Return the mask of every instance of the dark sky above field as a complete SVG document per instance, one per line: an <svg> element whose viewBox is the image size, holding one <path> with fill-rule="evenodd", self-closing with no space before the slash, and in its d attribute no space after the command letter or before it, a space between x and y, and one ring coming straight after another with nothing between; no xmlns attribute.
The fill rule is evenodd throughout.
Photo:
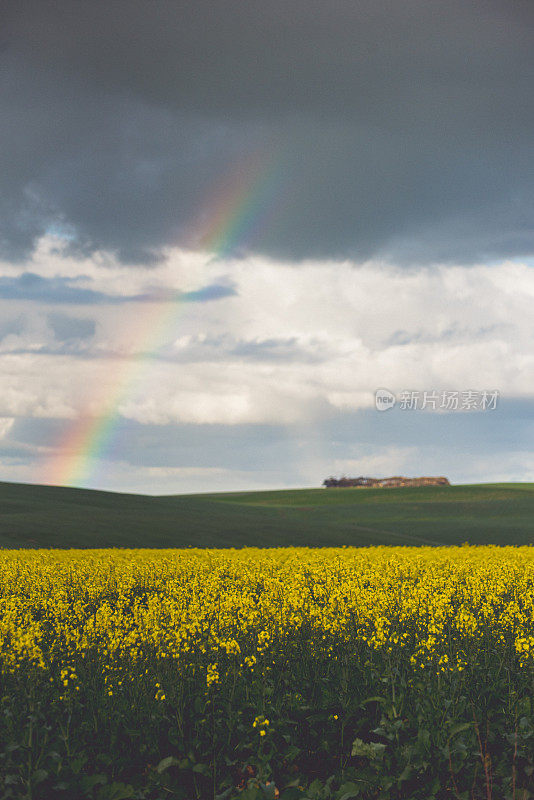
<svg viewBox="0 0 534 800"><path fill-rule="evenodd" d="M69 227L73 246L84 252L111 250L121 259L151 264L168 245L187 244L192 214L212 189L245 155L257 159L267 152L273 168L283 168L285 184L270 223L236 248L285 259L386 257L411 262L474 260L529 255L533 249L532 132L534 125L534 6L527 0L509 2L333 0L227 1L78 3L17 0L2 6L2 235L4 252L9 259L24 259L51 225Z"/></svg>
<svg viewBox="0 0 534 800"><path fill-rule="evenodd" d="M534 5L528 0L469 2L418 0L333 0L81 2L3 2L0 25L0 479L83 482L107 488L173 491L315 484L331 472L449 472L452 480L534 479L532 454L534 201L533 183L534 75ZM499 390L503 401L498 411L374 411L373 394L379 386L394 390Z"/></svg>

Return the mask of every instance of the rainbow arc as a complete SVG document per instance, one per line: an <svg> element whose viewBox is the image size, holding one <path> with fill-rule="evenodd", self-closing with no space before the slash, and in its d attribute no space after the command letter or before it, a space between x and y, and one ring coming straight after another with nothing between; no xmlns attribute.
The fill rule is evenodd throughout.
<svg viewBox="0 0 534 800"><path fill-rule="evenodd" d="M120 408L148 372L149 366L175 330L185 305L181 291L165 297L156 297L143 303L142 313L136 315L134 336L127 351L110 360L109 380L91 394L85 408L67 428L62 437L55 445L52 457L46 461L39 471L38 481L46 484L81 486L90 482L106 455L111 453L116 445L121 416ZM215 187L191 229L191 241L194 248L208 252L209 260L229 258L243 248L252 246L257 238L268 227L277 208L283 200L283 191L286 181L281 158L270 153L262 156L256 153L235 166L224 182Z"/></svg>

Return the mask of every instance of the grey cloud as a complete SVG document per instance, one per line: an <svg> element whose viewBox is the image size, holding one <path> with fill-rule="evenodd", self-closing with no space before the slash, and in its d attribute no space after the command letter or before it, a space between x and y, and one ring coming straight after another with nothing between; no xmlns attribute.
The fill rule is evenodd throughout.
<svg viewBox="0 0 534 800"><path fill-rule="evenodd" d="M0 342L8 336L13 335L20 335L24 328L24 319L21 317L16 317L11 319L5 320L0 323Z"/></svg>
<svg viewBox="0 0 534 800"><path fill-rule="evenodd" d="M298 337L238 338L226 334L212 336L202 335L190 336L171 344L160 351L157 357L166 361L193 362L197 363L213 361L219 362L240 360L255 362L267 362L311 364L317 364L332 358L332 350L321 340L300 341Z"/></svg>
<svg viewBox="0 0 534 800"><path fill-rule="evenodd" d="M485 326L455 325L435 333L425 330L409 331L401 329L396 331L384 342L384 346L388 347L403 346L414 344L430 344L454 341L479 340L505 331L510 328L510 324L504 323L497 323Z"/></svg>
<svg viewBox="0 0 534 800"><path fill-rule="evenodd" d="M62 314L57 313L48 315L48 321L53 331L55 338L62 342L68 342L74 340L88 339L94 336L96 328L95 320L72 317Z"/></svg>
<svg viewBox="0 0 534 800"><path fill-rule="evenodd" d="M101 302L107 296L101 293L75 285L78 279L71 279L60 277L46 278L30 272L25 272L16 277L4 276L0 277L0 298L8 300L25 300L50 303L88 304Z"/></svg>
<svg viewBox="0 0 534 800"><path fill-rule="evenodd" d="M35 455L31 448L20 447L16 444L5 443L5 437L0 443L0 462L9 466L18 465L30 465L34 463Z"/></svg>
<svg viewBox="0 0 534 800"><path fill-rule="evenodd" d="M318 364L330 360L333 355L332 348L325 342L318 339L302 341L297 337L272 337L264 339L241 339L228 344L228 355L255 362L279 362L307 364Z"/></svg>
<svg viewBox="0 0 534 800"><path fill-rule="evenodd" d="M293 449L287 429L269 425L246 425L236 426L214 425L147 425L119 418L114 435L120 446L112 458L143 467L152 466L178 466L207 468L211 467L248 470L256 467L260 450L267 468L272 467L272 462L282 454L276 451ZM36 449L53 448L61 441L71 421L26 418L18 420L11 433L20 448Z"/></svg>
<svg viewBox="0 0 534 800"><path fill-rule="evenodd" d="M157 353L150 353L151 362L159 361L186 364L190 363L231 362L238 360L257 362L267 362L309 364L318 364L331 358L332 354L330 350L317 341L305 344L298 341L297 337L260 339L237 339L229 335L207 336L192 336L181 342L169 341L158 349ZM93 320L76 318L60 314L48 314L48 320L57 341L45 344L33 344L28 347L11 347L3 352L19 355L27 354L53 356L73 355L88 360L92 359L119 358L123 355L112 348L102 346L88 341L94 334L96 325ZM0 327L0 342L2 337L2 331Z"/></svg>
<svg viewBox="0 0 534 800"><path fill-rule="evenodd" d="M262 477L283 486L317 485L332 471L337 460L365 461L369 456L393 448L407 451L406 474L447 474L453 482L485 480L499 472L507 458L517 456L516 476L519 481L526 466L519 465L521 454L531 453L534 436L534 406L531 400L509 398L503 400L496 411L468 413L429 413L394 410L384 414L369 409L356 412L333 412L311 424L299 426L299 447L295 446L294 432L286 426L266 425L145 425L122 419L117 420L114 444L107 452L106 475L113 462L128 464L127 482L118 488L129 489L137 483L144 492L161 493L161 477L137 479L137 471L149 467L176 467L217 468L229 471L216 486L221 490L233 488L232 473L243 470L243 488L252 486ZM36 419L19 419L10 433L10 440L0 445L0 457L21 457L32 463L38 451L42 453L64 439L66 428L72 421ZM212 479L201 478L195 487L198 492L213 489ZM178 478L169 491L185 491L183 480ZM309 462L309 453L313 453L313 467Z"/></svg>
<svg viewBox="0 0 534 800"><path fill-rule="evenodd" d="M193 303L198 302L207 302L237 295L236 289L232 285L216 284L211 284L200 289L182 293L180 296L180 302L189 302Z"/></svg>
<svg viewBox="0 0 534 800"><path fill-rule="evenodd" d="M46 278L34 273L25 272L16 277L4 276L0 277L0 299L32 301L51 304L118 304L130 302L164 302L168 301L200 303L237 295L236 289L230 284L212 284L190 292L160 292L131 295L115 295L79 286L79 282L90 280L80 276L73 278L58 277Z"/></svg>
<svg viewBox="0 0 534 800"><path fill-rule="evenodd" d="M366 258L376 256L407 262L460 261L526 255L534 251L532 164L534 49L532 45L534 6L525 0L453 1L440 4L417 0L366 0L356 3L303 0L260 2L162 1L154 4L133 0L125 5L18 0L5 4L3 31L3 98L0 162L3 195L0 239L6 258L23 260L43 232L60 224L70 231L72 252L112 251L125 262L154 264L171 244L202 247L202 229L210 226L210 197L226 196L230 206L234 178L246 188L240 199L249 202L249 216L225 252L236 256L253 251L276 257Z"/></svg>

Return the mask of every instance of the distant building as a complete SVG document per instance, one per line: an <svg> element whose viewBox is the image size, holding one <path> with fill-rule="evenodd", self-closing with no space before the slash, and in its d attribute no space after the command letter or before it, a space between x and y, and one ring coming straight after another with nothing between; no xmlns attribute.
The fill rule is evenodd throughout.
<svg viewBox="0 0 534 800"><path fill-rule="evenodd" d="M425 476L421 477L410 478L402 476L397 476L385 478L374 478L361 476L357 478L342 477L338 479L331 477L324 480L322 485L328 488L383 488L406 487L435 486L449 486L450 482L447 478L442 476L436 477Z"/></svg>

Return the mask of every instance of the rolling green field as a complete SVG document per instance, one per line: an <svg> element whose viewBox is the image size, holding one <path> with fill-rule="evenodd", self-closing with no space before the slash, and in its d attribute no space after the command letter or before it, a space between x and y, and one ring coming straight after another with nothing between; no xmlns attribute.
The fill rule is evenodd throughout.
<svg viewBox="0 0 534 800"><path fill-rule="evenodd" d="M160 497L0 482L0 548L31 547L194 547L385 545L517 544L534 544L534 484L491 484L389 489L316 489L167 496Z"/></svg>

